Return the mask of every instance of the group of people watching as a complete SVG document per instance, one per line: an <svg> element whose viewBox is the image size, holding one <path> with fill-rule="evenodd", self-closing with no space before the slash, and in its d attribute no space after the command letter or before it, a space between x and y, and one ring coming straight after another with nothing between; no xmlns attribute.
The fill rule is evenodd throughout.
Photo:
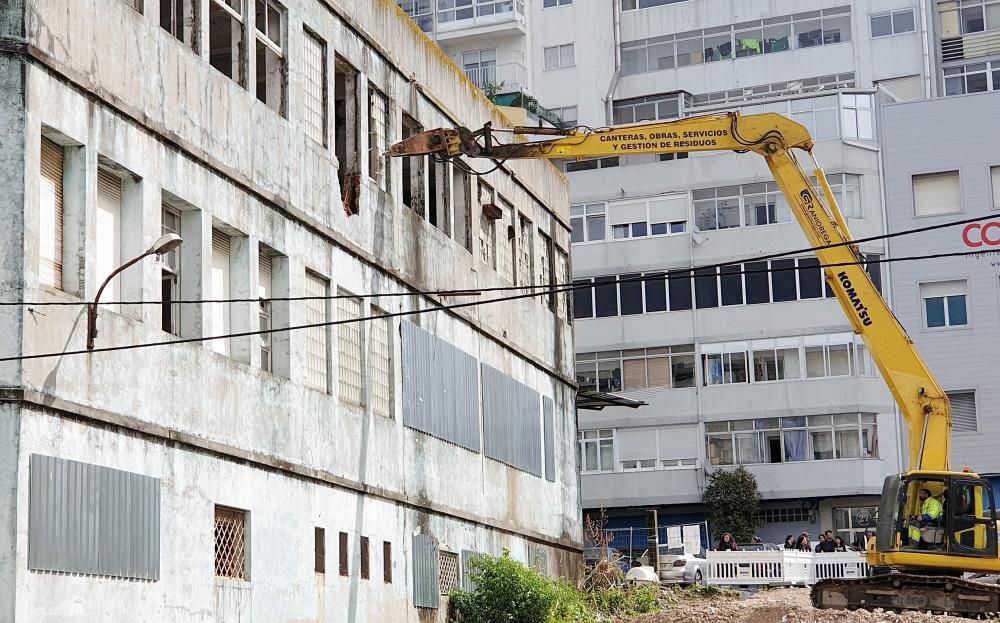
<svg viewBox="0 0 1000 623"><path fill-rule="evenodd" d="M818 553L831 552L845 552L850 550L840 535L833 535L832 529L825 532L818 535L818 542L814 547L810 540L810 536L808 532L802 532L797 538L791 534L786 537L783 549L790 550L806 551Z"/></svg>
<svg viewBox="0 0 1000 623"><path fill-rule="evenodd" d="M786 537L784 544L784 550L790 550L805 551L818 553L831 552L864 551L865 542L871 533L859 536L858 543L849 546L839 535L834 535L832 529L825 532L818 535L818 541L815 545L811 542L809 532L803 532L797 537L791 534ZM730 532L723 534L715 550L720 551L739 551L739 547ZM752 540L753 545L762 545L761 538L755 535Z"/></svg>

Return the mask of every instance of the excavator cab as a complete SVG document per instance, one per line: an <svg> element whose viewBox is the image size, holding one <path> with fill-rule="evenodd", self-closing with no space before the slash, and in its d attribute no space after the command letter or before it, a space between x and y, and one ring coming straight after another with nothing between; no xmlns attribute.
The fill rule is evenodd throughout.
<svg viewBox="0 0 1000 623"><path fill-rule="evenodd" d="M878 565L925 567L944 567L945 564L936 565L928 556L959 556L991 560L991 568L996 565L998 554L996 512L991 484L971 472L924 472L916 471L887 477L884 484L877 522L875 557L879 558ZM954 567L954 563L948 563L948 567Z"/></svg>

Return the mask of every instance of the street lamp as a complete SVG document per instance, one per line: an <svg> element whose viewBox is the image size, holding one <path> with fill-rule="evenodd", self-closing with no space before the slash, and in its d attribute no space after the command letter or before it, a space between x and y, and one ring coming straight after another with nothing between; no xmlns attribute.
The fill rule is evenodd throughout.
<svg viewBox="0 0 1000 623"><path fill-rule="evenodd" d="M104 289L115 276L144 258L152 255L161 256L179 246L183 241L181 237L174 233L168 233L156 240L150 248L140 255L132 259L113 271L100 286L93 302L88 304L87 311L88 316L87 345L87 350L93 350L94 342L98 332L96 324L99 301Z"/></svg>

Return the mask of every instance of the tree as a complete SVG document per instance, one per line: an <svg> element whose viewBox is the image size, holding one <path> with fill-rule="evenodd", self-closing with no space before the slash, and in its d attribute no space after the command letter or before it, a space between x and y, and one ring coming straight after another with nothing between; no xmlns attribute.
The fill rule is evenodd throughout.
<svg viewBox="0 0 1000 623"><path fill-rule="evenodd" d="M738 543L750 543L757 525L759 508L761 498L755 476L742 466L732 471L718 470L711 474L703 495L703 500L708 510L709 522L713 536L718 539L728 531Z"/></svg>

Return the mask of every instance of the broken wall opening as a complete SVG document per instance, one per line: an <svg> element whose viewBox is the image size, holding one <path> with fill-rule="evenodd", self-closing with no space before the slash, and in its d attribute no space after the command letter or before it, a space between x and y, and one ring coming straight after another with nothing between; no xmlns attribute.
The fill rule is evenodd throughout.
<svg viewBox="0 0 1000 623"><path fill-rule="evenodd" d="M340 186L344 210L349 215L358 213L360 187L359 168L357 79L358 71L341 57L336 55L334 63L334 148L338 163L337 175Z"/></svg>

